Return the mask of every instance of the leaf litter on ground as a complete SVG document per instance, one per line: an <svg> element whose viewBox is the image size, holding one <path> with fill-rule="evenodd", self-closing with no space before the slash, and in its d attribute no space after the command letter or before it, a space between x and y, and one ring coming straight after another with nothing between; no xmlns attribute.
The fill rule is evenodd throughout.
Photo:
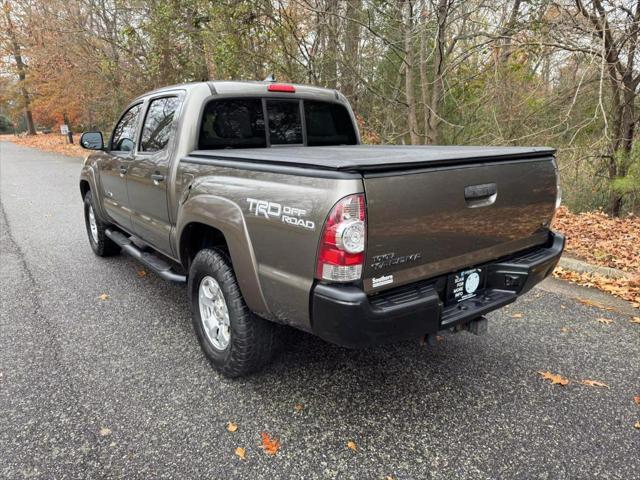
<svg viewBox="0 0 640 480"><path fill-rule="evenodd" d="M260 448L262 448L266 454L272 456L276 455L280 448L280 444L279 439L275 438L271 438L269 434L265 432L261 432L261 440L262 444L261 444Z"/></svg>
<svg viewBox="0 0 640 480"><path fill-rule="evenodd" d="M553 386L556 384L561 386L565 386L569 384L569 380L557 374L554 374L548 371L538 371L538 373L542 378L544 380L549 380Z"/></svg>

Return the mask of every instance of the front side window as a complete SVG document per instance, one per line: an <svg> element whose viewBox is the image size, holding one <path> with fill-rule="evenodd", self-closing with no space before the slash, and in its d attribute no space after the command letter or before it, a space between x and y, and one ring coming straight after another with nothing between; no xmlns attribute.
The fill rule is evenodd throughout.
<svg viewBox="0 0 640 480"><path fill-rule="evenodd" d="M257 98L251 99L230 99L211 101L206 105L201 124L198 148L202 150L213 149L266 147L265 128L261 99Z"/></svg>
<svg viewBox="0 0 640 480"><path fill-rule="evenodd" d="M271 145L301 144L303 143L301 118L299 101L275 100L266 100L270 141Z"/></svg>
<svg viewBox="0 0 640 480"><path fill-rule="evenodd" d="M131 107L121 118L114 130L111 141L111 151L117 151L128 152L134 149L137 126L142 104L138 104Z"/></svg>
<svg viewBox="0 0 640 480"><path fill-rule="evenodd" d="M145 118L141 136L140 150L144 152L153 152L163 150L168 144L172 130L173 120L179 104L179 99L176 97L166 97L152 100L150 104Z"/></svg>

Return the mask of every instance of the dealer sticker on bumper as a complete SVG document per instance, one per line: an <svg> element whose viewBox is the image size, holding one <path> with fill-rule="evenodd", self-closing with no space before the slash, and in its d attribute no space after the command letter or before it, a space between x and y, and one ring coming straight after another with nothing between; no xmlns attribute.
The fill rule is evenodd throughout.
<svg viewBox="0 0 640 480"><path fill-rule="evenodd" d="M394 281L393 275L382 275L384 276L377 277L373 277L372 280L372 287L375 288L393 283Z"/></svg>

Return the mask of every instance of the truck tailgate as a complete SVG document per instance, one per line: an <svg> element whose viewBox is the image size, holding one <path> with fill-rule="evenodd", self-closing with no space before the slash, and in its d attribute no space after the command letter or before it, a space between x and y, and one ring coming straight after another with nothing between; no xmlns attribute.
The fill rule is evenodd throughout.
<svg viewBox="0 0 640 480"><path fill-rule="evenodd" d="M552 155L541 158L477 163L382 173L364 173L364 182L367 205L368 233L364 285L366 292L376 292L484 263L544 242L548 239L548 228L554 212L556 196L556 174Z"/></svg>

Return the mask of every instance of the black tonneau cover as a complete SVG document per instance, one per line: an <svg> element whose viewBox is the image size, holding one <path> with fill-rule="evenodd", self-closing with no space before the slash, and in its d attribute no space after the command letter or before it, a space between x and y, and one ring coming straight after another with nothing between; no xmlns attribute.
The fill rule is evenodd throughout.
<svg viewBox="0 0 640 480"><path fill-rule="evenodd" d="M422 166L434 166L545 157L553 155L556 150L546 147L499 147L467 146L423 146L356 145L352 146L338 146L316 147L294 146L249 149L203 150L194 151L189 156L194 158L271 164L292 167L363 172L418 168Z"/></svg>

